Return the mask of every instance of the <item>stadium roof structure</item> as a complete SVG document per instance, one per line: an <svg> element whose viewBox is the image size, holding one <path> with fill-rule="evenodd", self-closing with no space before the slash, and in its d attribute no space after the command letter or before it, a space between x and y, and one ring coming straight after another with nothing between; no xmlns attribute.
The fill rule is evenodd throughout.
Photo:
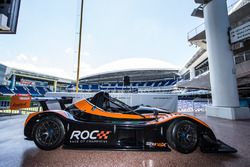
<svg viewBox="0 0 250 167"><path fill-rule="evenodd" d="M69 84L73 82L73 80L62 78L58 77L45 74L38 73L24 70L13 68L11 68L11 73L12 73L16 75L30 78L34 79L38 79L48 81L55 81L63 83L67 83Z"/></svg>
<svg viewBox="0 0 250 167"><path fill-rule="evenodd" d="M250 2L250 0L238 0L240 1L236 1L236 3L232 5L232 7L229 12L229 14L231 14L236 11L238 10Z"/></svg>
<svg viewBox="0 0 250 167"><path fill-rule="evenodd" d="M167 79L172 79L178 77L178 73L179 69L178 67L167 62L159 60L146 58L131 58L129 59L124 59L112 62L104 65L98 68L92 72L81 78L80 81L82 83L91 83L114 82L122 82L124 77L125 76L129 76L131 82L150 81L162 80Z"/></svg>
<svg viewBox="0 0 250 167"><path fill-rule="evenodd" d="M52 81L56 81L60 83L65 83L69 84L73 82L73 80L59 77L54 76L41 73L37 72L34 72L17 68L12 67L7 65L4 63L0 63L0 65L6 66L6 68L7 68L5 73L6 77L6 78L10 78L12 74L15 74L17 76L28 78L36 80Z"/></svg>

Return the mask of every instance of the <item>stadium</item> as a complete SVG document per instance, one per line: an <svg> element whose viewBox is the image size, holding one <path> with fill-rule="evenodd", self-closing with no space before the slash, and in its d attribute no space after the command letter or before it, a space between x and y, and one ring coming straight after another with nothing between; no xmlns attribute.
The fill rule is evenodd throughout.
<svg viewBox="0 0 250 167"><path fill-rule="evenodd" d="M202 95L207 95L207 97L211 97L211 92L209 65L206 42L205 28L203 23L187 33L188 42L193 45L199 48L197 51L185 65L184 67L177 67L167 62L160 60L144 58L133 58L114 61L99 67L85 74L80 78L79 89L80 92L97 92L101 90L112 92L163 92L171 94L176 94L180 96L193 96L192 98ZM34 72L21 69L17 69L14 67L8 67L8 65L1 64L0 79L1 88L0 93L4 95L7 94L29 94L33 96L44 96L47 91L62 92L74 92L76 89L76 85L74 80L67 79ZM232 42L231 47L234 54L233 58L234 60L239 93L242 98L250 96L249 93L249 77L250 71L249 60L249 37L247 35ZM249 11L248 13L249 4L247 0L241 0L229 5L228 9L229 13L229 18L232 31L240 27L247 27L248 23ZM16 9L14 13L18 13L18 6L20 5L17 1L15 5ZM11 33L12 31L3 30L2 33ZM17 21L12 28L14 32ZM127 77L126 84L124 81L125 77Z"/></svg>
<svg viewBox="0 0 250 167"><path fill-rule="evenodd" d="M169 163L178 166L185 164L192 166L239 166L246 166L250 164L248 150L250 134L248 130L250 115L250 0L236 0L231 4L227 4L223 1L209 0L194 0L196 7L190 15L204 21L189 31L187 29L187 44L197 49L183 66L177 66L164 59L135 57L131 58L116 59L80 75L78 79L69 79L46 73L16 67L0 61L0 132L5 134L4 139L9 146L0 141L0 146L6 150L6 155L0 151L0 165L6 166L13 159L18 159L14 164L25 165L30 164L48 166L54 162L54 158L59 159L64 158L65 160L56 164L63 166L69 161L71 165L82 165L83 160L78 157L101 156L103 161L117 155L123 158L114 162L108 161L112 166L122 166L131 160L131 166L164 166ZM209 125L219 138L238 149L237 156L231 155L222 155L220 159L213 153L202 156L198 152L194 152L193 157L186 158L175 152L166 159L160 152L150 152L146 153L132 152L125 153L108 151L99 152L95 150L87 151L69 150L65 148L60 148L57 153L41 151L33 145L24 142L20 145L15 143L23 141L22 127L17 127L16 122L21 123L26 122L24 118L30 113L35 115L42 110L50 110L49 105L44 109L44 104L51 101L51 111L59 111L56 107L61 106L60 111L77 102L83 99L93 99L98 92L103 93L126 104L132 108L139 106L152 108L157 124L158 114L154 107L165 110L174 116L173 112L195 116ZM16 34L21 0L12 0L10 1L0 1L0 35ZM76 117L86 115L88 119L94 117L75 112L79 108L85 112L84 106L72 106L72 113L62 115L77 114L69 118L77 121ZM102 162L93 157L84 159L88 164L102 165ZM129 125L124 132L130 135L123 137L130 140L140 132L127 133L129 129ZM104 127L97 115L97 125L105 129L110 120L106 121ZM62 101L71 99L71 104L62 105ZM30 97L29 101L15 101L20 97L26 99ZM14 132L18 134L17 139L12 143ZM89 114L99 106L97 105L88 110ZM118 125L120 120L111 122ZM165 133L161 127L160 134ZM53 104L57 100L60 104ZM86 121L85 117L80 121ZM78 51L79 57L82 52ZM9 129L14 130L11 134ZM115 125L113 131L117 130ZM131 120L123 122L125 124ZM9 148L13 152L8 152ZM18 153L13 154L14 150ZM171 55L174 57L179 55Z"/></svg>
<svg viewBox="0 0 250 167"><path fill-rule="evenodd" d="M34 97L45 96L46 92L57 91L61 91L65 90L68 85L73 81L71 80L57 77L44 74L36 73L30 71L9 67L3 64L0 64L0 94L5 95L26 94L28 94Z"/></svg>
<svg viewBox="0 0 250 167"><path fill-rule="evenodd" d="M175 85L179 77L178 72L178 68L175 66L166 62L158 60L141 58L134 58L130 59L125 59L117 61L112 62L98 68L90 74L80 79L80 90L85 91L100 91L98 90L117 91L128 90L130 89L138 92L152 88L163 88L169 87ZM125 81L124 77L127 77L127 81Z"/></svg>
<svg viewBox="0 0 250 167"><path fill-rule="evenodd" d="M194 99L198 97L205 97L211 99L211 95L210 74L204 23L187 33L188 42L193 45L199 48L197 51L185 65L184 67L177 67L167 62L160 60L144 58L133 58L114 61L99 67L81 77L78 88L80 92L93 92L104 91L120 93L123 92L134 92L141 93L146 92L150 93L155 92L171 94L175 94L179 96L179 99ZM67 79L15 68L2 64L0 80L1 86L0 93L4 95L23 94L29 94L34 97L41 96L45 96L46 92L76 92L76 84L74 80ZM249 76L250 72L249 57L249 36L245 35L244 37L234 38L231 47L234 54L233 58L234 60L238 89L241 100L240 102L245 106L249 106ZM232 30L231 35L240 28L245 27L249 24L249 9L249 1L242 0L228 6L230 24Z"/></svg>

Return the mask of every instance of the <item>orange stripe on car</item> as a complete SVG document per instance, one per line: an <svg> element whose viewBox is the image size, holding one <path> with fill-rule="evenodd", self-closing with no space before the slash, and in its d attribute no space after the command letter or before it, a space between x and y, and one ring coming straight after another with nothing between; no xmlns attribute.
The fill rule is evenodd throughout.
<svg viewBox="0 0 250 167"><path fill-rule="evenodd" d="M29 114L26 120L24 125L26 126L31 119L37 115L41 113L42 112L37 112Z"/></svg>
<svg viewBox="0 0 250 167"><path fill-rule="evenodd" d="M52 112L60 115L66 118L69 116L64 112L66 111L58 110L49 110L47 111L37 112L29 114L29 115L26 120L24 125L26 126L29 121L36 116L40 114L45 113Z"/></svg>
<svg viewBox="0 0 250 167"><path fill-rule="evenodd" d="M114 113L106 111L103 110L93 105L85 100L82 100L75 103L75 105L78 109L90 114L100 116L112 118L125 119L140 119L155 118L150 115L145 115L144 114L145 118L139 115L130 114Z"/></svg>
<svg viewBox="0 0 250 167"><path fill-rule="evenodd" d="M197 122L207 127L209 127L206 123L192 116L184 114L178 113L173 113L171 114L167 114L163 116L159 117L159 119L158 120L154 120L147 123L150 124L161 124L177 118L189 118L196 121Z"/></svg>

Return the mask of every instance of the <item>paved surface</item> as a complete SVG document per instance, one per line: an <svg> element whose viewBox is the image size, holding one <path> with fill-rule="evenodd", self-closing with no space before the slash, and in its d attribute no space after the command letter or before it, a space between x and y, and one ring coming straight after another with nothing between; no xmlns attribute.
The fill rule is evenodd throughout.
<svg viewBox="0 0 250 167"><path fill-rule="evenodd" d="M238 149L238 153L234 154L206 154L202 153L198 150L193 153L187 155L179 153L175 151L169 152L153 152L131 151L118 151L84 150L73 150L60 148L52 151L43 151L37 148L33 142L24 140L23 131L23 126L26 116L0 117L0 167L29 166L79 166L90 167L94 166L111 167L155 167L178 166L206 167L207 166L237 166L239 167L250 166L250 120L246 121L231 121L213 118L207 118L201 115L197 117L208 123L212 128L218 138L223 140L226 143Z"/></svg>

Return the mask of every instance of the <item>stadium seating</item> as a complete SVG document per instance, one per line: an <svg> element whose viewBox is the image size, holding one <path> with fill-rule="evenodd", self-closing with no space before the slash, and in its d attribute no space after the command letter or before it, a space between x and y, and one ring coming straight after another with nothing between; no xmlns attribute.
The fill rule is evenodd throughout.
<svg viewBox="0 0 250 167"><path fill-rule="evenodd" d="M10 90L7 86L3 85L0 85L0 93L4 95L9 95L14 94L14 92Z"/></svg>
<svg viewBox="0 0 250 167"><path fill-rule="evenodd" d="M100 86L105 87L107 87L111 85L109 84L103 84Z"/></svg>
<svg viewBox="0 0 250 167"><path fill-rule="evenodd" d="M164 86L168 86L172 85L172 83L176 80L168 80L165 84Z"/></svg>
<svg viewBox="0 0 250 167"><path fill-rule="evenodd" d="M117 85L117 83L111 83L110 86L112 87L116 87Z"/></svg>
<svg viewBox="0 0 250 167"><path fill-rule="evenodd" d="M80 84L79 87L79 91L88 92L96 92L101 90L114 92L127 91L131 91L135 92L139 90L142 90L147 91L147 89L152 90L160 89L164 88L163 89L174 86L177 82L176 80L172 79L168 80L160 80L156 81L140 82L131 82L129 86L125 86L124 87L123 82L115 82L100 84ZM44 96L47 92L51 92L51 89L47 87L37 86L38 87L28 86L23 86L19 85L14 88L14 91L12 91L8 88L9 87L4 85L0 85L0 93L3 94L29 94L32 96ZM67 86L66 90L69 91L75 91L76 86L73 84L71 84Z"/></svg>
<svg viewBox="0 0 250 167"><path fill-rule="evenodd" d="M167 82L167 80L163 80L165 81L161 81L161 82L158 86L160 87L165 85Z"/></svg>
<svg viewBox="0 0 250 167"><path fill-rule="evenodd" d="M92 92L96 92L101 90L108 91L116 91L130 90L137 91L141 89L148 89L153 90L151 89L165 88L174 86L177 82L177 81L173 79L169 79L169 80L148 81L149 82L131 82L129 86L124 86L122 82L115 82L99 84L81 84L79 87L81 91ZM75 89L75 85L72 85L72 84L67 87L68 90L72 90Z"/></svg>
<svg viewBox="0 0 250 167"><path fill-rule="evenodd" d="M171 84L171 85L175 85L177 82L175 79Z"/></svg>
<svg viewBox="0 0 250 167"><path fill-rule="evenodd" d="M147 88L148 86L152 86L154 82L147 82L146 84Z"/></svg>
<svg viewBox="0 0 250 167"><path fill-rule="evenodd" d="M123 87L123 83L118 83L118 87Z"/></svg>
<svg viewBox="0 0 250 167"><path fill-rule="evenodd" d="M80 85L79 87L83 90L88 91L90 89L89 85Z"/></svg>
<svg viewBox="0 0 250 167"><path fill-rule="evenodd" d="M132 82L132 87L138 87L138 84L140 83L135 82L133 84Z"/></svg>
<svg viewBox="0 0 250 167"><path fill-rule="evenodd" d="M14 92L17 94L29 94L29 92L22 86L17 86L14 88Z"/></svg>
<svg viewBox="0 0 250 167"><path fill-rule="evenodd" d="M14 90L13 91L9 89L9 87L5 85L0 85L0 94L6 95L23 94L29 94L34 97L42 96L46 94L46 92L51 91L48 87L36 86L38 87L28 86L20 86L22 85L15 86Z"/></svg>
<svg viewBox="0 0 250 167"><path fill-rule="evenodd" d="M75 85L71 84L67 86L67 89L70 89L74 87L74 86Z"/></svg>
<svg viewBox="0 0 250 167"><path fill-rule="evenodd" d="M158 87L161 82L162 81L156 81L155 83L154 81L153 87Z"/></svg>
<svg viewBox="0 0 250 167"><path fill-rule="evenodd" d="M44 87L39 87L41 86L37 87L36 88L41 95L45 95L47 91L48 90Z"/></svg>
<svg viewBox="0 0 250 167"><path fill-rule="evenodd" d="M44 87L46 88L48 92L52 92L52 90L48 87Z"/></svg>
<svg viewBox="0 0 250 167"><path fill-rule="evenodd" d="M34 88L35 87L29 86L27 86L27 89L30 95L34 97L43 96L38 92L39 91Z"/></svg>
<svg viewBox="0 0 250 167"><path fill-rule="evenodd" d="M90 85L91 90L94 91L98 91L99 89L99 85L95 84L96 85Z"/></svg>
<svg viewBox="0 0 250 167"><path fill-rule="evenodd" d="M142 87L145 86L146 82L140 82L138 85L138 87Z"/></svg>

